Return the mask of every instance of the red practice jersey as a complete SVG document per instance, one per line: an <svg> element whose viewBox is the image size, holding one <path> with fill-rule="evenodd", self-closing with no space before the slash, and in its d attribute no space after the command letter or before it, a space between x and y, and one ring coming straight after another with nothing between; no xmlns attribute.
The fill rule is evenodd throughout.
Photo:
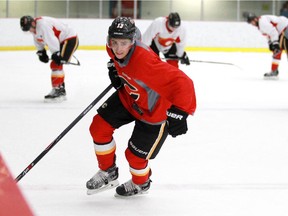
<svg viewBox="0 0 288 216"><path fill-rule="evenodd" d="M183 72L177 68L163 61L148 47L139 41L136 41L124 61L116 60L112 50L107 45L106 48L109 56L113 59L119 76L122 80L125 87L119 90L119 97L124 106L133 116L142 121L152 124L159 124L164 122L167 119L166 112L172 105L190 114L193 114L196 108L196 99L193 81Z"/></svg>

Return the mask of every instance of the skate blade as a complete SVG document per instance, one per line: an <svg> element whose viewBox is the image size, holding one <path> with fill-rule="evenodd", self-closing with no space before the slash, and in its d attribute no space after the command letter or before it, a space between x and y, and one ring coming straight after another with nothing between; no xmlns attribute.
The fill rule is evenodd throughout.
<svg viewBox="0 0 288 216"><path fill-rule="evenodd" d="M127 196L120 195L116 193L115 192L114 197L124 199L128 199L134 197L142 196L147 194L150 192L148 191L144 191L140 192L136 194L128 196Z"/></svg>
<svg viewBox="0 0 288 216"><path fill-rule="evenodd" d="M279 80L279 77L278 76L274 77L276 76L272 77L265 77L264 75L264 80Z"/></svg>
<svg viewBox="0 0 288 216"><path fill-rule="evenodd" d="M60 96L62 97L52 98L44 98L44 103L59 103L67 100L66 96Z"/></svg>
<svg viewBox="0 0 288 216"><path fill-rule="evenodd" d="M113 180L115 181L108 182L110 183L98 189L87 189L87 195L91 195L99 193L104 191L109 190L113 188L114 188L119 185L119 181L117 180Z"/></svg>

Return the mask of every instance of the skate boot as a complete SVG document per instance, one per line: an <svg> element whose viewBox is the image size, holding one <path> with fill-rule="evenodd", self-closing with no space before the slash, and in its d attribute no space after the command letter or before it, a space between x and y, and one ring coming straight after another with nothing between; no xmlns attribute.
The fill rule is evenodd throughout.
<svg viewBox="0 0 288 216"><path fill-rule="evenodd" d="M119 181L117 180L118 176L118 166L117 168L116 165L112 167L106 170L107 171L99 170L86 184L87 190L87 194L90 195L107 190L115 187L119 185Z"/></svg>
<svg viewBox="0 0 288 216"><path fill-rule="evenodd" d="M278 79L278 77L279 71L277 70L275 70L264 74L264 79Z"/></svg>
<svg viewBox="0 0 288 216"><path fill-rule="evenodd" d="M44 97L45 102L61 102L65 100L66 100L66 96L65 83L62 83L62 84L56 87L53 87L53 88L49 94Z"/></svg>
<svg viewBox="0 0 288 216"><path fill-rule="evenodd" d="M116 188L116 192L115 196L118 197L128 197L143 194L148 193L149 187L150 189L150 183L152 182L149 178L144 184L138 185L132 182L132 180L129 180L129 181L122 184Z"/></svg>

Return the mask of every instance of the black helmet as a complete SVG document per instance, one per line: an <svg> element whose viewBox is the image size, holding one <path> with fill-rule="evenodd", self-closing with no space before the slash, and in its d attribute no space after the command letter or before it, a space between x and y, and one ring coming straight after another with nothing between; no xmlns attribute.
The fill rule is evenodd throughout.
<svg viewBox="0 0 288 216"><path fill-rule="evenodd" d="M253 13L249 12L244 12L243 14L244 20L245 18L247 22L250 23L256 18L258 17Z"/></svg>
<svg viewBox="0 0 288 216"><path fill-rule="evenodd" d="M170 13L168 17L168 22L169 26L174 27L172 28L176 28L180 26L181 24L181 19L178 13L176 12L172 13Z"/></svg>
<svg viewBox="0 0 288 216"><path fill-rule="evenodd" d="M34 21L33 17L29 16L22 16L20 20L20 25L22 30L25 31L29 31L29 30L31 27L33 21Z"/></svg>
<svg viewBox="0 0 288 216"><path fill-rule="evenodd" d="M113 38L117 38L130 39L133 41L135 40L136 34L136 29L134 21L131 18L127 17L117 17L112 23L110 27L109 26L108 35L109 39Z"/></svg>

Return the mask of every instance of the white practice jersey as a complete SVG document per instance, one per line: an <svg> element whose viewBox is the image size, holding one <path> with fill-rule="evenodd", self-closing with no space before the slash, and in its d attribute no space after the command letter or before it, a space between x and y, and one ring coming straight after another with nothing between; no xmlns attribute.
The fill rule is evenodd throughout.
<svg viewBox="0 0 288 216"><path fill-rule="evenodd" d="M159 51L163 53L167 53L171 47L173 43L175 43L177 48L177 53L175 54L179 57L182 57L184 50L186 42L186 33L185 29L182 24L172 32L169 31L167 27L168 23L168 18L166 17L160 17L155 19L147 29L143 35L142 38L142 42L148 46L150 46L152 42L153 39Z"/></svg>
<svg viewBox="0 0 288 216"><path fill-rule="evenodd" d="M263 35L267 36L268 38L271 42L280 40L279 39L279 35L287 28L288 24L288 20L286 17L282 16L267 15L263 15L259 17L259 21L258 22L259 26L258 27L260 31Z"/></svg>
<svg viewBox="0 0 288 216"><path fill-rule="evenodd" d="M34 39L34 43L38 51L39 50L43 50L46 44L48 47L52 54L53 53L59 51L60 51L60 45L65 39L76 37L76 32L66 24L65 24L59 20L55 19L56 18L42 16L42 17L35 18L36 24L36 34L33 34Z"/></svg>

